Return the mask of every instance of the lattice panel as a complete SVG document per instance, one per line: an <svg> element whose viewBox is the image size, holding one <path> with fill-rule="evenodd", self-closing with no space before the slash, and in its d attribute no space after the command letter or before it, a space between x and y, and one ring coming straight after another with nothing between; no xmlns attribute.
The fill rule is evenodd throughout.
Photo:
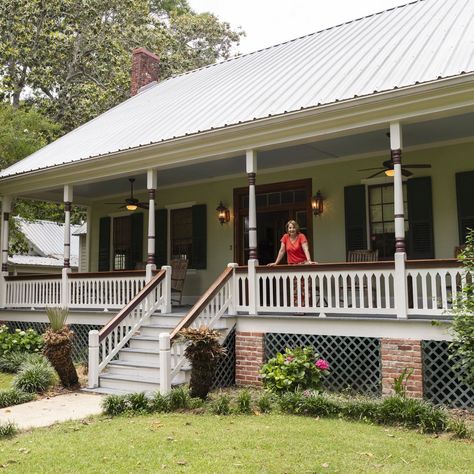
<svg viewBox="0 0 474 474"><path fill-rule="evenodd" d="M228 334L222 345L227 349L227 356L220 361L215 374L212 389L231 386L235 384L235 347L236 331L234 327Z"/></svg>
<svg viewBox="0 0 474 474"><path fill-rule="evenodd" d="M284 352L286 347L294 348L298 347L313 346L320 356L330 362L330 375L324 379L324 387L331 391L340 391L349 389L354 392L370 395L381 395L381 387L380 341L374 338L314 335L267 333L265 337L265 356L266 360L273 357L279 352Z"/></svg>
<svg viewBox="0 0 474 474"><path fill-rule="evenodd" d="M445 341L434 341L422 341L423 369L424 398L436 404L441 404L453 407L474 409L474 388L470 387L461 380L462 373L455 372L453 367L456 362L455 359L449 359L452 354L449 348L449 342Z"/></svg>
<svg viewBox="0 0 474 474"><path fill-rule="evenodd" d="M76 362L87 362L88 358L88 333L92 330L100 330L102 326L101 325L71 324L70 327L72 331L74 331L75 335L73 343L73 360ZM38 332L40 334L42 334L48 326L48 323L38 322L27 322L9 321L5 322L11 331L15 331L15 329L25 330L31 328Z"/></svg>

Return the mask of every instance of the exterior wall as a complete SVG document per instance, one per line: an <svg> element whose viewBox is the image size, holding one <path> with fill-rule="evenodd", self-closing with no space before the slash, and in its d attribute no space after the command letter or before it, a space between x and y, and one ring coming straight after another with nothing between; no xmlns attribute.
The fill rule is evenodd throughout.
<svg viewBox="0 0 474 474"><path fill-rule="evenodd" d="M313 258L320 262L345 261L344 200L344 186L363 183L367 173L357 170L379 166L388 156L388 148L386 155L379 155L368 158L335 159L318 165L301 166L297 163L291 168L278 171L262 170L263 164L259 162L260 171L257 171L257 185L308 178L312 179L313 194L320 189L325 199L325 212L313 220ZM217 221L215 209L220 200L232 210L233 188L247 186L247 179L242 168L242 176L227 179L217 178L208 182L157 189L157 208L183 203L207 204L207 214L208 256L207 269L188 272L184 291L185 295L196 297L203 293L222 270L226 264L234 260L233 216L230 223L221 226ZM430 149L411 150L403 153L402 159L403 163L429 163L433 167L429 169L415 170L415 176L432 176L435 247L435 258L448 258L453 257L454 248L458 243L457 211L455 181L455 172L474 170L473 154L474 150L474 142L453 145L448 145ZM90 271L96 271L98 260L98 230L100 217L114 214L117 209L98 203L92 205L91 246ZM146 259L147 211L144 211L144 260ZM137 194L138 198L146 200L146 194ZM389 177L382 181L390 182ZM288 164L292 157L288 155Z"/></svg>
<svg viewBox="0 0 474 474"><path fill-rule="evenodd" d="M259 372L264 360L264 333L256 332L236 332L235 354L236 360L235 380L237 385L256 386L261 386L261 377Z"/></svg>

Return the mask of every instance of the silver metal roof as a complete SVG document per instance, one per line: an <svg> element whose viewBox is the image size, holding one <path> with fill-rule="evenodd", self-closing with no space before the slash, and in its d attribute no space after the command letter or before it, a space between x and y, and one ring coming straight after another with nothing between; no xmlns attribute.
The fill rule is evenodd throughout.
<svg viewBox="0 0 474 474"><path fill-rule="evenodd" d="M340 25L278 45L203 68L163 81L101 115L0 173L1 177L75 161L226 126L288 112L404 87L474 71L474 0L420 0Z"/></svg>

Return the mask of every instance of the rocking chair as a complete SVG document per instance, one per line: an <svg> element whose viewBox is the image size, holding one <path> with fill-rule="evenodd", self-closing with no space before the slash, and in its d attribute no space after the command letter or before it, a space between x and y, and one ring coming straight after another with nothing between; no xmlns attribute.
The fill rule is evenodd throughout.
<svg viewBox="0 0 474 474"><path fill-rule="evenodd" d="M188 259L174 259L170 261L170 265L172 269L171 276L171 302L181 306L182 295L188 264Z"/></svg>

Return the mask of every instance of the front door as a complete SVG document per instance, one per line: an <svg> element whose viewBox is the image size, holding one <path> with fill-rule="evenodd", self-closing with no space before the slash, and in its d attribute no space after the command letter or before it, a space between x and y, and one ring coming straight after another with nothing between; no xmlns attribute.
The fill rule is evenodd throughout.
<svg viewBox="0 0 474 474"><path fill-rule="evenodd" d="M311 179L256 186L257 224L257 253L260 266L275 261L280 245L280 240L285 231L285 223L292 219L298 222L302 231L307 237L311 248L312 229L311 210ZM248 188L234 189L235 235L235 253L236 261L241 265L245 265L249 257L248 220Z"/></svg>

